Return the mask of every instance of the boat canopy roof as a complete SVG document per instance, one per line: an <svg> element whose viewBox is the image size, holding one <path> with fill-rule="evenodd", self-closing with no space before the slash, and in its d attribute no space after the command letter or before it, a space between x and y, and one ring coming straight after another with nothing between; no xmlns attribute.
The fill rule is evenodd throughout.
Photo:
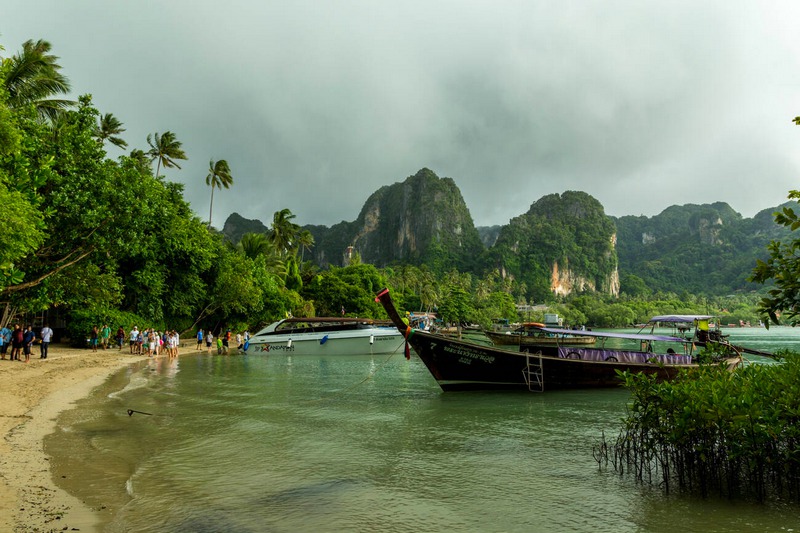
<svg viewBox="0 0 800 533"><path fill-rule="evenodd" d="M700 320L710 320L716 317L712 315L661 315L652 317L648 322L653 323L659 322L662 323L685 323L694 322Z"/></svg>
<svg viewBox="0 0 800 533"><path fill-rule="evenodd" d="M686 342L686 339L679 337L649 334L613 332L604 332L576 330L557 328L548 328L537 328L541 331L557 335L588 336L602 338L616 338L643 341L680 342Z"/></svg>
<svg viewBox="0 0 800 533"><path fill-rule="evenodd" d="M367 318L347 317L290 317L279 320L268 325L258 332L256 335L278 331L287 331L294 327L319 327L326 326L332 330L337 326L350 329L363 325L376 327L389 326L393 327L391 321Z"/></svg>

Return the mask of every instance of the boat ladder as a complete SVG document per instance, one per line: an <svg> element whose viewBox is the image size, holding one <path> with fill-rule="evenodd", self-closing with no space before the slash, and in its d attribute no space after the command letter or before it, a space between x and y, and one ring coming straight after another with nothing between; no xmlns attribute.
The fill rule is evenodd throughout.
<svg viewBox="0 0 800 533"><path fill-rule="evenodd" d="M529 353L526 358L526 366L523 370L523 375L530 391L535 392L544 392L542 357L541 351L537 353Z"/></svg>

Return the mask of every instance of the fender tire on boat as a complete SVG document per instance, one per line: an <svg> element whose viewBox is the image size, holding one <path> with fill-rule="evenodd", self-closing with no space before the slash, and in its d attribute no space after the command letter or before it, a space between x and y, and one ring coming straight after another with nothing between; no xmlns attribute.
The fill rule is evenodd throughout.
<svg viewBox="0 0 800 533"><path fill-rule="evenodd" d="M581 354L575 351L570 351L572 352L568 352L566 356L567 359L573 359L580 360L581 358Z"/></svg>
<svg viewBox="0 0 800 533"><path fill-rule="evenodd" d="M618 359L614 356L610 356L605 359L606 362L618 362Z"/></svg>

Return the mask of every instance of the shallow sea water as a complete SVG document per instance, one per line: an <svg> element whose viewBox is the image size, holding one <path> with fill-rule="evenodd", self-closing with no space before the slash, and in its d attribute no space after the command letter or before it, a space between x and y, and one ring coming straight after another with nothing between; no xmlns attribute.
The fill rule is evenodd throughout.
<svg viewBox="0 0 800 533"><path fill-rule="evenodd" d="M124 370L58 420L58 430L44 442L58 483L102 513L106 532L443 532L675 532L737 532L800 531L800 508L669 496L608 470L599 470L591 451L602 435L616 436L628 397L624 390L535 393L442 393L418 357L407 362L400 353L390 357L289 357L281 355L189 356L174 360L160 360ZM800 339L793 329L782 346ZM748 333L750 346L761 347L756 336Z"/></svg>

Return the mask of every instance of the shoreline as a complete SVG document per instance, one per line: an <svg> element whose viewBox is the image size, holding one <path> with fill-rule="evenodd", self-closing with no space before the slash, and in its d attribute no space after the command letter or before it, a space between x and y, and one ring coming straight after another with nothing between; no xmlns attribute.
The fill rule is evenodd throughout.
<svg viewBox="0 0 800 533"><path fill-rule="evenodd" d="M0 359L0 432L3 436L0 446L0 531L29 532L52 532L68 530L87 532L99 531L100 521L99 513L56 485L44 447L44 438L56 430L56 417L100 386L114 373L128 366L148 359L147 355L131 355L126 344L121 351L115 348L93 352L89 349L51 344L47 360L39 359L38 348L34 347L29 363ZM181 349L181 355L205 352L196 350L193 346Z"/></svg>

